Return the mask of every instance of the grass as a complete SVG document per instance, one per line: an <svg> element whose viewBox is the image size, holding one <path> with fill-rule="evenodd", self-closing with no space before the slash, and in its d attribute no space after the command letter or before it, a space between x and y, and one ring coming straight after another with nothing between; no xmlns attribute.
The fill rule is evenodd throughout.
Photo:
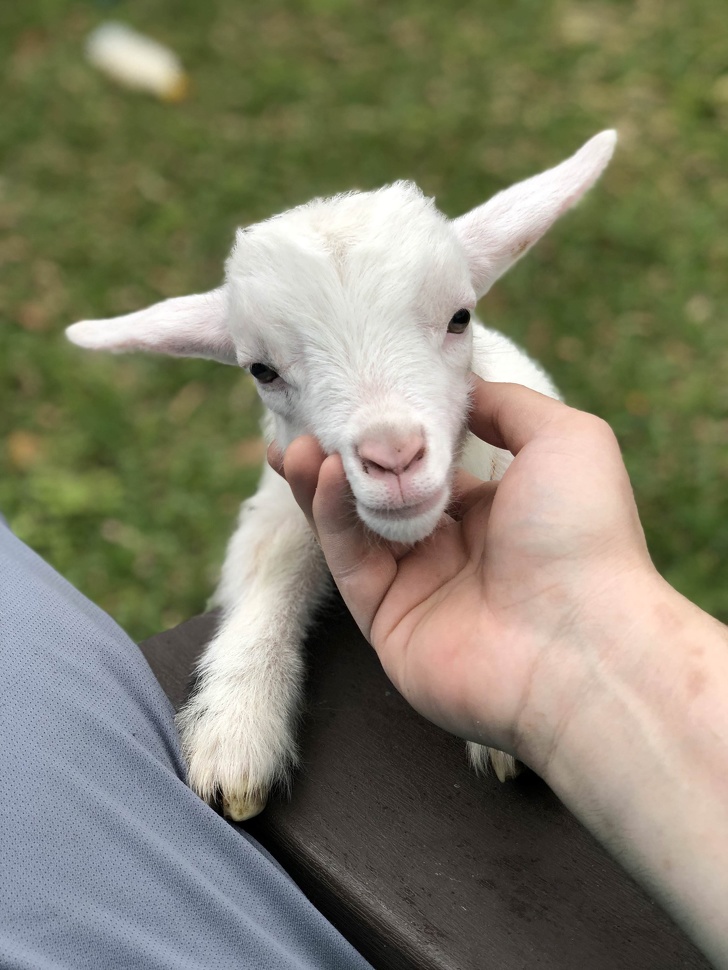
<svg viewBox="0 0 728 970"><path fill-rule="evenodd" d="M85 355L62 339L63 326L78 319L124 313L158 299L216 286L234 229L317 195L412 177L455 216L509 183L557 162L599 129L618 126L622 143L600 186L482 301L481 316L523 343L553 374L569 401L607 417L620 437L655 561L672 584L724 620L728 620L728 334L724 310L728 293L728 40L721 0L684 4L516 0L508 4L420 0L251 0L83 2L41 1L0 6L0 52L4 66L0 149L0 505L14 530L139 638L201 611L212 589L239 500L256 484L258 458L255 393L247 376L207 362ZM174 106L116 88L86 65L81 52L87 31L113 16L174 46L192 75L192 96Z"/></svg>

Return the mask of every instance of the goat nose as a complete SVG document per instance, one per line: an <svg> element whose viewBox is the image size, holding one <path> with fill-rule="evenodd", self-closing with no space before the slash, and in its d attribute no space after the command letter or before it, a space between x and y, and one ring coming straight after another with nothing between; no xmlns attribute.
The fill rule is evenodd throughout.
<svg viewBox="0 0 728 970"><path fill-rule="evenodd" d="M385 475L394 475L399 476L408 470L425 455L425 442L423 437L418 431L405 437L397 438L365 438L359 444L357 451L366 472L380 476Z"/></svg>

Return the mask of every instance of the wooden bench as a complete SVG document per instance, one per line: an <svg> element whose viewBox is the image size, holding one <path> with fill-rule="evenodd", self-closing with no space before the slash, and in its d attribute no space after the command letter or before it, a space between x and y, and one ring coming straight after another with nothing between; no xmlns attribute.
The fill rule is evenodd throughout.
<svg viewBox="0 0 728 970"><path fill-rule="evenodd" d="M245 826L286 868L310 899L378 970L618 970L667 970L710 966L683 934L610 858L539 779L529 772L508 785L474 776L465 763L464 743L440 731L411 710L384 676L375 655L341 606L330 611L310 638L307 707L301 729L303 765L296 777L291 798L273 797L264 813ZM208 613L143 642L142 649L174 706L181 705L194 662L214 630L215 616Z"/></svg>

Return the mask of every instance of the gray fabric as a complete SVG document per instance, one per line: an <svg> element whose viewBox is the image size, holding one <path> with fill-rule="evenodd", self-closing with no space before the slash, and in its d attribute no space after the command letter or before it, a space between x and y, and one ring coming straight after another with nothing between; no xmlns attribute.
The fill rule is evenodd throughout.
<svg viewBox="0 0 728 970"><path fill-rule="evenodd" d="M105 968L176 968L250 968L256 970L319 968L365 970L367 964L307 901L289 878L243 831L223 821L187 788L170 705L137 647L108 616L88 601L0 524L0 914L0 967L5 968Z"/></svg>

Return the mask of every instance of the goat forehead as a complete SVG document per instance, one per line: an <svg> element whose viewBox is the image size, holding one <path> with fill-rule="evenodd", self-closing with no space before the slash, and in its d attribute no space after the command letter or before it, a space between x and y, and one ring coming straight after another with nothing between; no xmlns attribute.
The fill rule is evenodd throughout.
<svg viewBox="0 0 728 970"><path fill-rule="evenodd" d="M399 422L406 413L423 416L425 412L437 411L452 395L453 384L467 384L468 371L443 367L440 355L429 341L407 342L395 336L390 340L382 340L376 343L338 340L325 347L310 348L298 371L305 392L302 396L302 404L313 423L322 420L333 426L347 423L351 415L389 417Z"/></svg>

